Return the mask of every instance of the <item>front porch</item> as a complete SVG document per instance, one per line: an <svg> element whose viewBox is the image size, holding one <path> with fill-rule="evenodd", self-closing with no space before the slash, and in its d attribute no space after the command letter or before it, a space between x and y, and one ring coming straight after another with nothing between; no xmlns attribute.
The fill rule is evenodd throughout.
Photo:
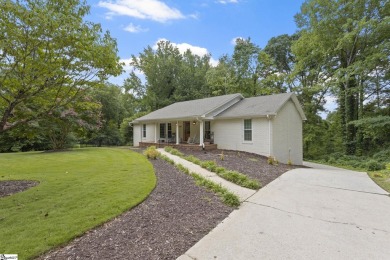
<svg viewBox="0 0 390 260"><path fill-rule="evenodd" d="M140 142L138 147L142 147L155 146L158 148L163 148L167 146L170 146L174 148L193 150L213 150L217 149L217 144L211 144L206 142L204 143L204 147L198 144L194 144L182 143L179 144L166 142L156 142L158 143L152 142Z"/></svg>

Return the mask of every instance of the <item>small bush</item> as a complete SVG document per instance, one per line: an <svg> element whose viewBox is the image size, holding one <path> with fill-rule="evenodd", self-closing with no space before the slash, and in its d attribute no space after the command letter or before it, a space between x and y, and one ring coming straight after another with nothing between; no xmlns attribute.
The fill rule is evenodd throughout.
<svg viewBox="0 0 390 260"><path fill-rule="evenodd" d="M168 146L167 145L164 149L166 152L171 153L171 152L173 148L174 147Z"/></svg>
<svg viewBox="0 0 390 260"><path fill-rule="evenodd" d="M250 179L245 175L236 171L225 171L217 175L223 178L238 185L251 189L259 189L261 186L259 182L255 180Z"/></svg>
<svg viewBox="0 0 390 260"><path fill-rule="evenodd" d="M187 169L189 168L187 168L181 164L177 164L176 166L178 169L186 174L190 174L190 171Z"/></svg>
<svg viewBox="0 0 390 260"><path fill-rule="evenodd" d="M216 167L215 172L218 174L225 172L225 168L221 167Z"/></svg>
<svg viewBox="0 0 390 260"><path fill-rule="evenodd" d="M191 176L196 180L196 184L200 186L202 186L218 194L224 203L230 206L235 207L239 206L240 202L238 196L233 193L229 192L227 189L222 187L222 186L215 183L214 182L207 179L200 175L195 173L191 173Z"/></svg>
<svg viewBox="0 0 390 260"><path fill-rule="evenodd" d="M215 172L217 167L217 164L213 161L204 161L200 163L200 165L201 167L213 172Z"/></svg>
<svg viewBox="0 0 390 260"><path fill-rule="evenodd" d="M164 155L160 155L161 159L162 159L166 161L172 165L175 165L175 162L173 160L168 157Z"/></svg>
<svg viewBox="0 0 390 260"><path fill-rule="evenodd" d="M184 157L184 154L182 153L178 150L174 148L172 148L170 153L172 154L180 157Z"/></svg>
<svg viewBox="0 0 390 260"><path fill-rule="evenodd" d="M199 159L192 155L190 155L183 158L195 164L200 165L201 161Z"/></svg>
<svg viewBox="0 0 390 260"><path fill-rule="evenodd" d="M383 163L389 162L390 158L390 149L386 149L388 150L384 150L377 153L373 155L373 158L379 162L385 162Z"/></svg>
<svg viewBox="0 0 390 260"><path fill-rule="evenodd" d="M385 165L384 164L379 162L375 160L371 160L366 163L367 170L371 171L375 171L385 169Z"/></svg>
<svg viewBox="0 0 390 260"><path fill-rule="evenodd" d="M157 159L157 157L158 157L160 153L156 150L156 146L150 146L144 151L144 155L149 159Z"/></svg>
<svg viewBox="0 0 390 260"><path fill-rule="evenodd" d="M278 161L275 157L271 156L270 155L267 159L267 163L271 165L278 165Z"/></svg>

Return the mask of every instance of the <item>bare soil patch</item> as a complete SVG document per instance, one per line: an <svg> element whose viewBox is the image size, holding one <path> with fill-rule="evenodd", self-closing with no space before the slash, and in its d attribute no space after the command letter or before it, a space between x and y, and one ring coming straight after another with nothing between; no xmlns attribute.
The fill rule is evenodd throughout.
<svg viewBox="0 0 390 260"><path fill-rule="evenodd" d="M285 172L295 168L301 168L305 166L300 166L283 164L273 165L268 164L266 157L260 155L244 152L225 150L196 151L191 150L181 149L181 152L187 155L192 155L202 160L210 160L215 161L218 165L223 167L229 170L234 170L242 173L253 179L259 180L263 187ZM221 155L223 151L223 160L221 160Z"/></svg>
<svg viewBox="0 0 390 260"><path fill-rule="evenodd" d="M40 183L36 181L24 180L7 180L5 181L0 181L0 197L3 197L11 195L20 192L24 191L39 184Z"/></svg>
<svg viewBox="0 0 390 260"><path fill-rule="evenodd" d="M147 199L136 207L99 227L88 232L83 236L74 240L64 247L51 251L38 259L175 259L184 253L231 213L233 209L223 204L215 194L195 185L192 178L179 171L171 165L160 159L150 161L153 163L157 178L157 186Z"/></svg>

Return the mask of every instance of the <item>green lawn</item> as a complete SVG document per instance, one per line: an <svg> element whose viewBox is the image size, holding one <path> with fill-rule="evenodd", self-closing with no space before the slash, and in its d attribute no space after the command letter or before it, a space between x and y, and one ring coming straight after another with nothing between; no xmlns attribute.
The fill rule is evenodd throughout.
<svg viewBox="0 0 390 260"><path fill-rule="evenodd" d="M38 255L52 248L66 243L75 237L81 235L88 230L103 223L142 202L155 187L156 181L152 166L145 157L139 154L125 149L113 148L89 148L63 152L38 152L7 154L0 154L0 180L37 180L40 184L23 192L6 197L0 198L0 253L18 254L20 259L28 259Z"/></svg>
<svg viewBox="0 0 390 260"><path fill-rule="evenodd" d="M390 193L390 164L388 164L386 169L384 170L379 171L371 172L368 173L371 178L381 187L385 190Z"/></svg>

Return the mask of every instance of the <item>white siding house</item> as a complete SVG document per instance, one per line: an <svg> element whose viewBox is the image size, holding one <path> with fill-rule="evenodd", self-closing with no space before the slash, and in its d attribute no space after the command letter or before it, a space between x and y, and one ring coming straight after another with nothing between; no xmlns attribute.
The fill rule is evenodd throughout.
<svg viewBox="0 0 390 260"><path fill-rule="evenodd" d="M302 109L294 93L286 93L274 95L245 98L240 94L235 94L176 103L153 112L132 122L134 127L134 146L138 146L144 143L171 143L177 145L184 143L195 144L203 148L210 143L214 143L221 149L242 151L267 156L271 156L283 163L291 162L298 165L302 164L303 153L302 144L302 122L306 119Z"/></svg>

